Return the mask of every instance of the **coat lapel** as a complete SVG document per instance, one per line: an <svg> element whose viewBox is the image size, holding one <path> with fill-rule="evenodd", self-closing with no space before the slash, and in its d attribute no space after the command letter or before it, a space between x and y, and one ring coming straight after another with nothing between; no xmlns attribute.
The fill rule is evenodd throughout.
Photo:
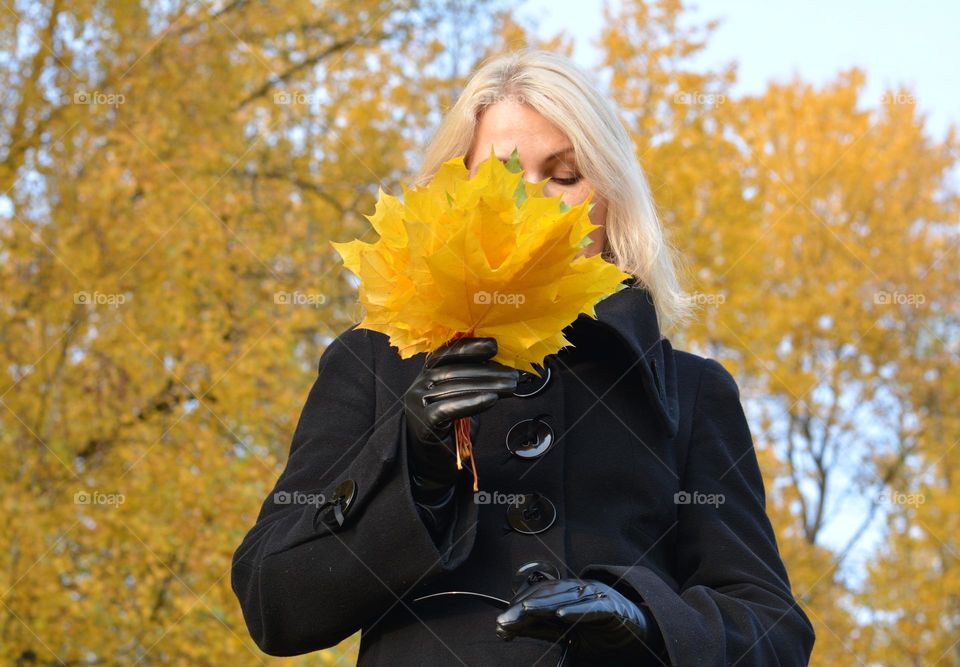
<svg viewBox="0 0 960 667"><path fill-rule="evenodd" d="M679 401L677 392L675 364L669 340L661 335L652 298L647 289L633 286L633 278L623 281L627 286L599 301L594 308L596 319L583 314L563 331L566 337L575 346L593 340L596 345L596 336L613 338L621 343L628 353L623 365L624 371L632 367L640 374L646 397L667 437L676 435L679 425Z"/></svg>

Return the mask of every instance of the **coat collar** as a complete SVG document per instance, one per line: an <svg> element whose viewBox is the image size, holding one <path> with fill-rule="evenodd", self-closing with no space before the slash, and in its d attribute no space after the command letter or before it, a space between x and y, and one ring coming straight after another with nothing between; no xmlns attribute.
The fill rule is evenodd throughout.
<svg viewBox="0 0 960 667"><path fill-rule="evenodd" d="M635 286L634 278L628 278L621 283L627 286L597 302L594 309L596 319L581 313L575 321L564 330L567 339L576 346L578 339L581 343L596 342L597 335L618 340L628 353L623 363L624 372L631 368L640 374L646 397L665 433L672 438L679 429L679 406L674 359L669 340L661 335L652 296L646 288Z"/></svg>

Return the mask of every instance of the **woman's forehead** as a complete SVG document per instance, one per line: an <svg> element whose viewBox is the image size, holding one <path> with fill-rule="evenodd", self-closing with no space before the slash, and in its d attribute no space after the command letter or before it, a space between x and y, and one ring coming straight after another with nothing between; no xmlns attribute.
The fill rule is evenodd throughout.
<svg viewBox="0 0 960 667"><path fill-rule="evenodd" d="M480 118L470 156L483 161L487 157L492 146L498 158L506 160L516 146L522 164L544 162L549 159L572 158L572 147L569 139L563 132L530 106L509 102L499 102L485 109ZM569 151L565 156L563 151Z"/></svg>

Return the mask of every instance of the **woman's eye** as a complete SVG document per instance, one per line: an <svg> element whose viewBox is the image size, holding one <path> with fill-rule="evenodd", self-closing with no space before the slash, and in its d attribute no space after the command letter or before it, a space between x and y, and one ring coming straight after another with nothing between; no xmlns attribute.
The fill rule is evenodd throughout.
<svg viewBox="0 0 960 667"><path fill-rule="evenodd" d="M557 178L556 176L550 180L560 185L573 185L580 181L582 177L578 175L566 178Z"/></svg>

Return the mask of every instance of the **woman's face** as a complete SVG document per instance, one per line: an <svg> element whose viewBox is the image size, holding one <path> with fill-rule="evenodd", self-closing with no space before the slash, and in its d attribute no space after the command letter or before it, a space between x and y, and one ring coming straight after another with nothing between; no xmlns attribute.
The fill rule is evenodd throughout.
<svg viewBox="0 0 960 667"><path fill-rule="evenodd" d="M560 196L563 202L571 206L582 203L593 189L593 185L575 170L573 148L567 136L558 128L529 106L505 99L487 107L481 115L474 141L465 159L471 175L475 174L480 163L489 158L491 146L500 160L506 162L516 146L525 181L535 182L550 178L543 191L546 196ZM590 213L591 223L602 226L590 233L591 243L579 253L589 257L602 251L604 240L606 209L605 201L595 194L591 201L595 204Z"/></svg>

